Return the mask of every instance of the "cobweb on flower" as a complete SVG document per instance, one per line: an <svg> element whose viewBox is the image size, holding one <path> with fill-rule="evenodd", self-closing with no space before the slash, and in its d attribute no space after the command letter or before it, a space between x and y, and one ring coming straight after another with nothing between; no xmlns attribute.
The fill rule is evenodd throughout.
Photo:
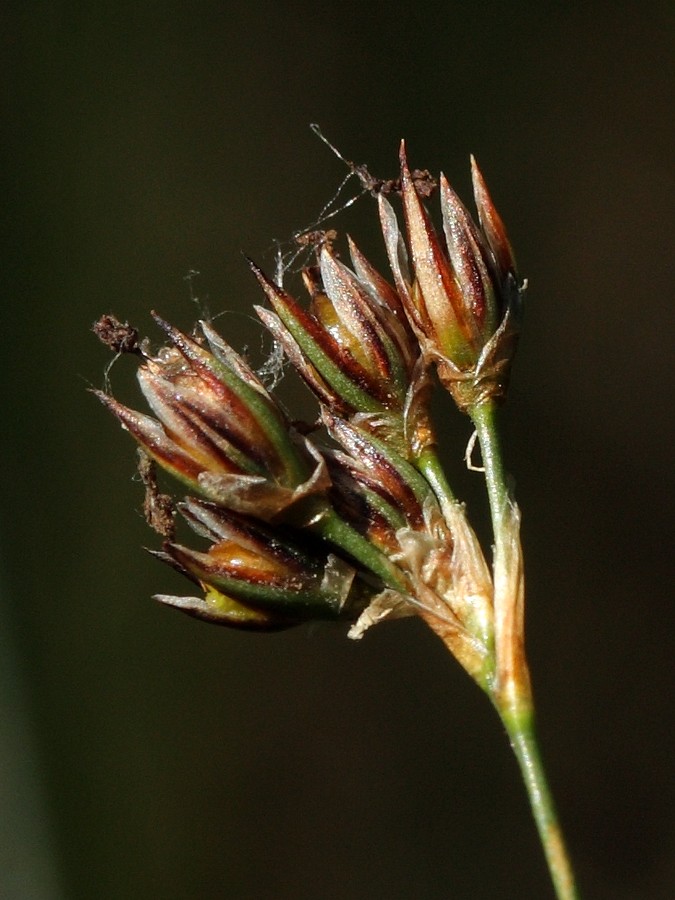
<svg viewBox="0 0 675 900"><path fill-rule="evenodd" d="M372 184L376 181L368 174L366 165L358 166L346 159L334 145L325 137L318 124L310 124L312 131L349 170L331 197L324 205L314 220L291 234L290 240L275 242L275 274L274 279L278 287L283 288L286 276L300 271L314 252L324 244L332 242L336 236L335 232L323 228L327 223L350 207L364 196L372 191ZM345 198L346 189L355 179L359 182L356 192Z"/></svg>
<svg viewBox="0 0 675 900"><path fill-rule="evenodd" d="M297 274L320 247L331 244L337 237L336 231L324 228L332 220L367 195L371 196L401 194L401 178L383 179L373 176L366 164L358 164L348 159L326 138L318 124L312 123L310 128L348 170L335 192L324 205L314 220L304 227L295 231L289 240L275 242L274 249L276 263L274 279L278 287L283 288L285 277L290 274ZM437 180L426 170L413 169L411 176L419 195L424 198L430 197L437 187ZM348 195L347 188L353 185L355 189Z"/></svg>
<svg viewBox="0 0 675 900"><path fill-rule="evenodd" d="M337 238L337 231L324 227L366 195L391 194L400 192L400 179L378 179L371 174L366 164L357 164L347 158L326 138L318 124L314 123L309 126L312 131L348 169L334 193L321 209L315 219L305 226L295 231L287 241L275 241L273 247L275 260L274 281L278 287L283 288L285 279L302 271L325 245L330 247ZM268 357L258 370L258 374L271 391L275 388L283 376L283 369L286 362L281 345L274 341ZM413 177L423 186L422 191L428 193L435 189L436 183L429 173L415 170Z"/></svg>
<svg viewBox="0 0 675 900"><path fill-rule="evenodd" d="M294 232L287 241L275 241L273 247L275 260L274 281L278 287L283 288L285 279L290 275L298 274L316 255L322 246L330 246L337 237L337 232L325 228L326 224L349 208L369 192L371 188L364 180L362 172L367 172L366 166L356 166L342 155L337 148L328 141L317 124L311 124L311 130L349 170L333 194L310 223ZM283 377L284 367L287 361L280 342L273 341L268 357L257 370L258 375L269 390L274 390ZM354 192L347 194L347 189L356 178L360 187Z"/></svg>

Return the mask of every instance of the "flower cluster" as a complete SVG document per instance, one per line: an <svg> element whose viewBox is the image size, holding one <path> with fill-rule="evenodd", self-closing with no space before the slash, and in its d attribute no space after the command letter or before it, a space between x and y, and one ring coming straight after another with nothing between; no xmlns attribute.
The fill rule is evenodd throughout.
<svg viewBox="0 0 675 900"><path fill-rule="evenodd" d="M440 635L472 676L485 685L494 669L494 588L491 573L461 505L454 498L439 462L429 408L433 369L464 412L504 397L518 330L521 290L509 241L475 162L471 163L478 220L476 224L443 176L439 182L444 241L439 238L401 149L401 189L405 234L390 201L380 194L378 211L394 284L378 272L349 239L350 266L326 245L302 274L309 301L303 304L250 263L269 304L255 307L259 318L318 400L322 429L316 437L294 427L256 373L205 321L191 337L154 316L170 343L154 355L135 339L124 348L142 356L138 380L154 417L127 408L105 393L96 393L154 462L185 484L190 494L176 509L207 546L198 551L169 539L157 555L201 587L200 597L157 597L163 602L210 621L252 629L280 629L310 619L343 619L351 623L353 637L383 617L418 614Z"/></svg>
<svg viewBox="0 0 675 900"><path fill-rule="evenodd" d="M480 226L476 224L443 175L440 179L440 202L445 242L441 242L413 182L402 145L401 149L402 195L412 270L395 212L384 196L379 197L380 217L388 255L397 290L424 355L436 363L439 377L463 411L489 399L503 399L507 390L509 369L513 358L520 320L522 288L519 284L514 256L501 219L492 202L477 164L472 157L473 188Z"/></svg>

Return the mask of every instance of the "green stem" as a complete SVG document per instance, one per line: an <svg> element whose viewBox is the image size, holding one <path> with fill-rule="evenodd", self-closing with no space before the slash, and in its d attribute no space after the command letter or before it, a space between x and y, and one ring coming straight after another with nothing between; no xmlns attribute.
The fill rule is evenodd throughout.
<svg viewBox="0 0 675 900"><path fill-rule="evenodd" d="M558 900L580 900L573 873L540 755L535 732L533 712L530 708L520 712L500 711L500 715L505 726L526 787L531 807L547 862L550 874Z"/></svg>
<svg viewBox="0 0 675 900"><path fill-rule="evenodd" d="M341 549L376 575L390 588L405 593L409 593L409 587L406 579L402 572L382 553L365 538L331 509L311 526L315 531Z"/></svg>
<svg viewBox="0 0 675 900"><path fill-rule="evenodd" d="M513 606L522 602L522 562L519 551L518 521L506 482L494 404L489 401L472 408L469 412L479 437L494 534L495 636L497 675L492 698L509 735L529 797L531 807L558 900L579 900L570 862L539 752L534 726L534 716L527 664L522 643L522 604L518 615Z"/></svg>
<svg viewBox="0 0 675 900"><path fill-rule="evenodd" d="M495 555L498 554L504 538L503 524L509 501L509 496L502 459L501 443L496 421L494 404L489 401L471 408L469 413L476 429L480 443L495 540Z"/></svg>
<svg viewBox="0 0 675 900"><path fill-rule="evenodd" d="M469 410L479 438L491 516L494 542L493 568L493 607L494 617L495 677L492 688L493 699L499 710L520 709L524 703L531 704L529 676L524 646L522 559L519 536L519 524L515 504L511 501L502 460L501 447L493 402L487 401Z"/></svg>
<svg viewBox="0 0 675 900"><path fill-rule="evenodd" d="M456 500L434 447L426 447L415 460L415 466L424 476L431 487L444 513L455 504Z"/></svg>

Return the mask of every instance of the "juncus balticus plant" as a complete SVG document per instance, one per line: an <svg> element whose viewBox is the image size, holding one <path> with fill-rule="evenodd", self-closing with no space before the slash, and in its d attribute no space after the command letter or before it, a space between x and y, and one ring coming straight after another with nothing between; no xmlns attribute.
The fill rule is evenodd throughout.
<svg viewBox="0 0 675 900"><path fill-rule="evenodd" d="M195 597L156 596L163 603L210 622L246 629L274 631L315 619L345 621L354 639L382 620L416 615L422 618L491 700L503 722L520 765L558 900L574 900L578 894L536 742L533 702L524 641L524 583L519 511L504 472L496 410L505 400L522 317L524 287L506 231L475 160L470 161L477 215L474 219L442 174L438 183L440 226L434 225L429 183L410 170L401 144L399 182L369 182L376 194L390 277L380 273L348 238L348 262L326 241L303 273L307 301L299 300L251 261L264 301L255 307L260 320L317 399L319 428L291 422L257 373L206 321L188 336L155 316L169 343L156 351L109 315L94 328L112 348L139 356L138 382L153 415L134 411L102 391L95 394L137 441L145 463L161 467L187 488L188 496L172 506L162 494L163 546L155 555L184 574L198 591ZM439 384L473 423L480 447L493 531L492 553L485 553L441 466L430 408L430 394ZM175 541L173 519L179 515L202 542L201 549Z"/></svg>

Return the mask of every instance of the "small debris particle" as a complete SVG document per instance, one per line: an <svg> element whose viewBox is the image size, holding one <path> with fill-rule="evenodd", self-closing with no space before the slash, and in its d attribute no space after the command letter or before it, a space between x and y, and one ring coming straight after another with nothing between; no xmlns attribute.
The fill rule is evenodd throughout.
<svg viewBox="0 0 675 900"><path fill-rule="evenodd" d="M394 179L380 179L373 176L370 172L366 164L356 164L343 156L341 152L324 136L319 126L314 123L309 126L313 132L358 178L364 191L368 192L375 197L379 194L388 195L402 193L401 177ZM423 200L431 197L438 185L437 181L428 170L414 169L411 173L411 178L418 194Z"/></svg>
<svg viewBox="0 0 675 900"><path fill-rule="evenodd" d="M145 488L145 497L143 507L144 516L149 526L160 535L169 541L173 540L175 533L175 504L170 496L159 491L157 480L155 463L144 451L138 450L138 471Z"/></svg>
<svg viewBox="0 0 675 900"><path fill-rule="evenodd" d="M400 195L402 191L401 178L389 179L379 179L372 176L365 164L357 165L349 163L353 171L358 177L363 189L375 197L380 194L385 195ZM417 193L420 198L427 199L432 196L437 187L437 181L428 170L414 169L410 174Z"/></svg>
<svg viewBox="0 0 675 900"><path fill-rule="evenodd" d="M123 323L111 314L105 314L92 326L92 330L102 343L117 354L128 353L141 355L142 351L137 330L128 323Z"/></svg>
<svg viewBox="0 0 675 900"><path fill-rule="evenodd" d="M315 250L318 253L324 246L329 250L333 250L333 243L337 240L338 234L336 230L330 229L328 230L314 230L301 233L296 235L294 239L297 244L302 247L308 247Z"/></svg>

